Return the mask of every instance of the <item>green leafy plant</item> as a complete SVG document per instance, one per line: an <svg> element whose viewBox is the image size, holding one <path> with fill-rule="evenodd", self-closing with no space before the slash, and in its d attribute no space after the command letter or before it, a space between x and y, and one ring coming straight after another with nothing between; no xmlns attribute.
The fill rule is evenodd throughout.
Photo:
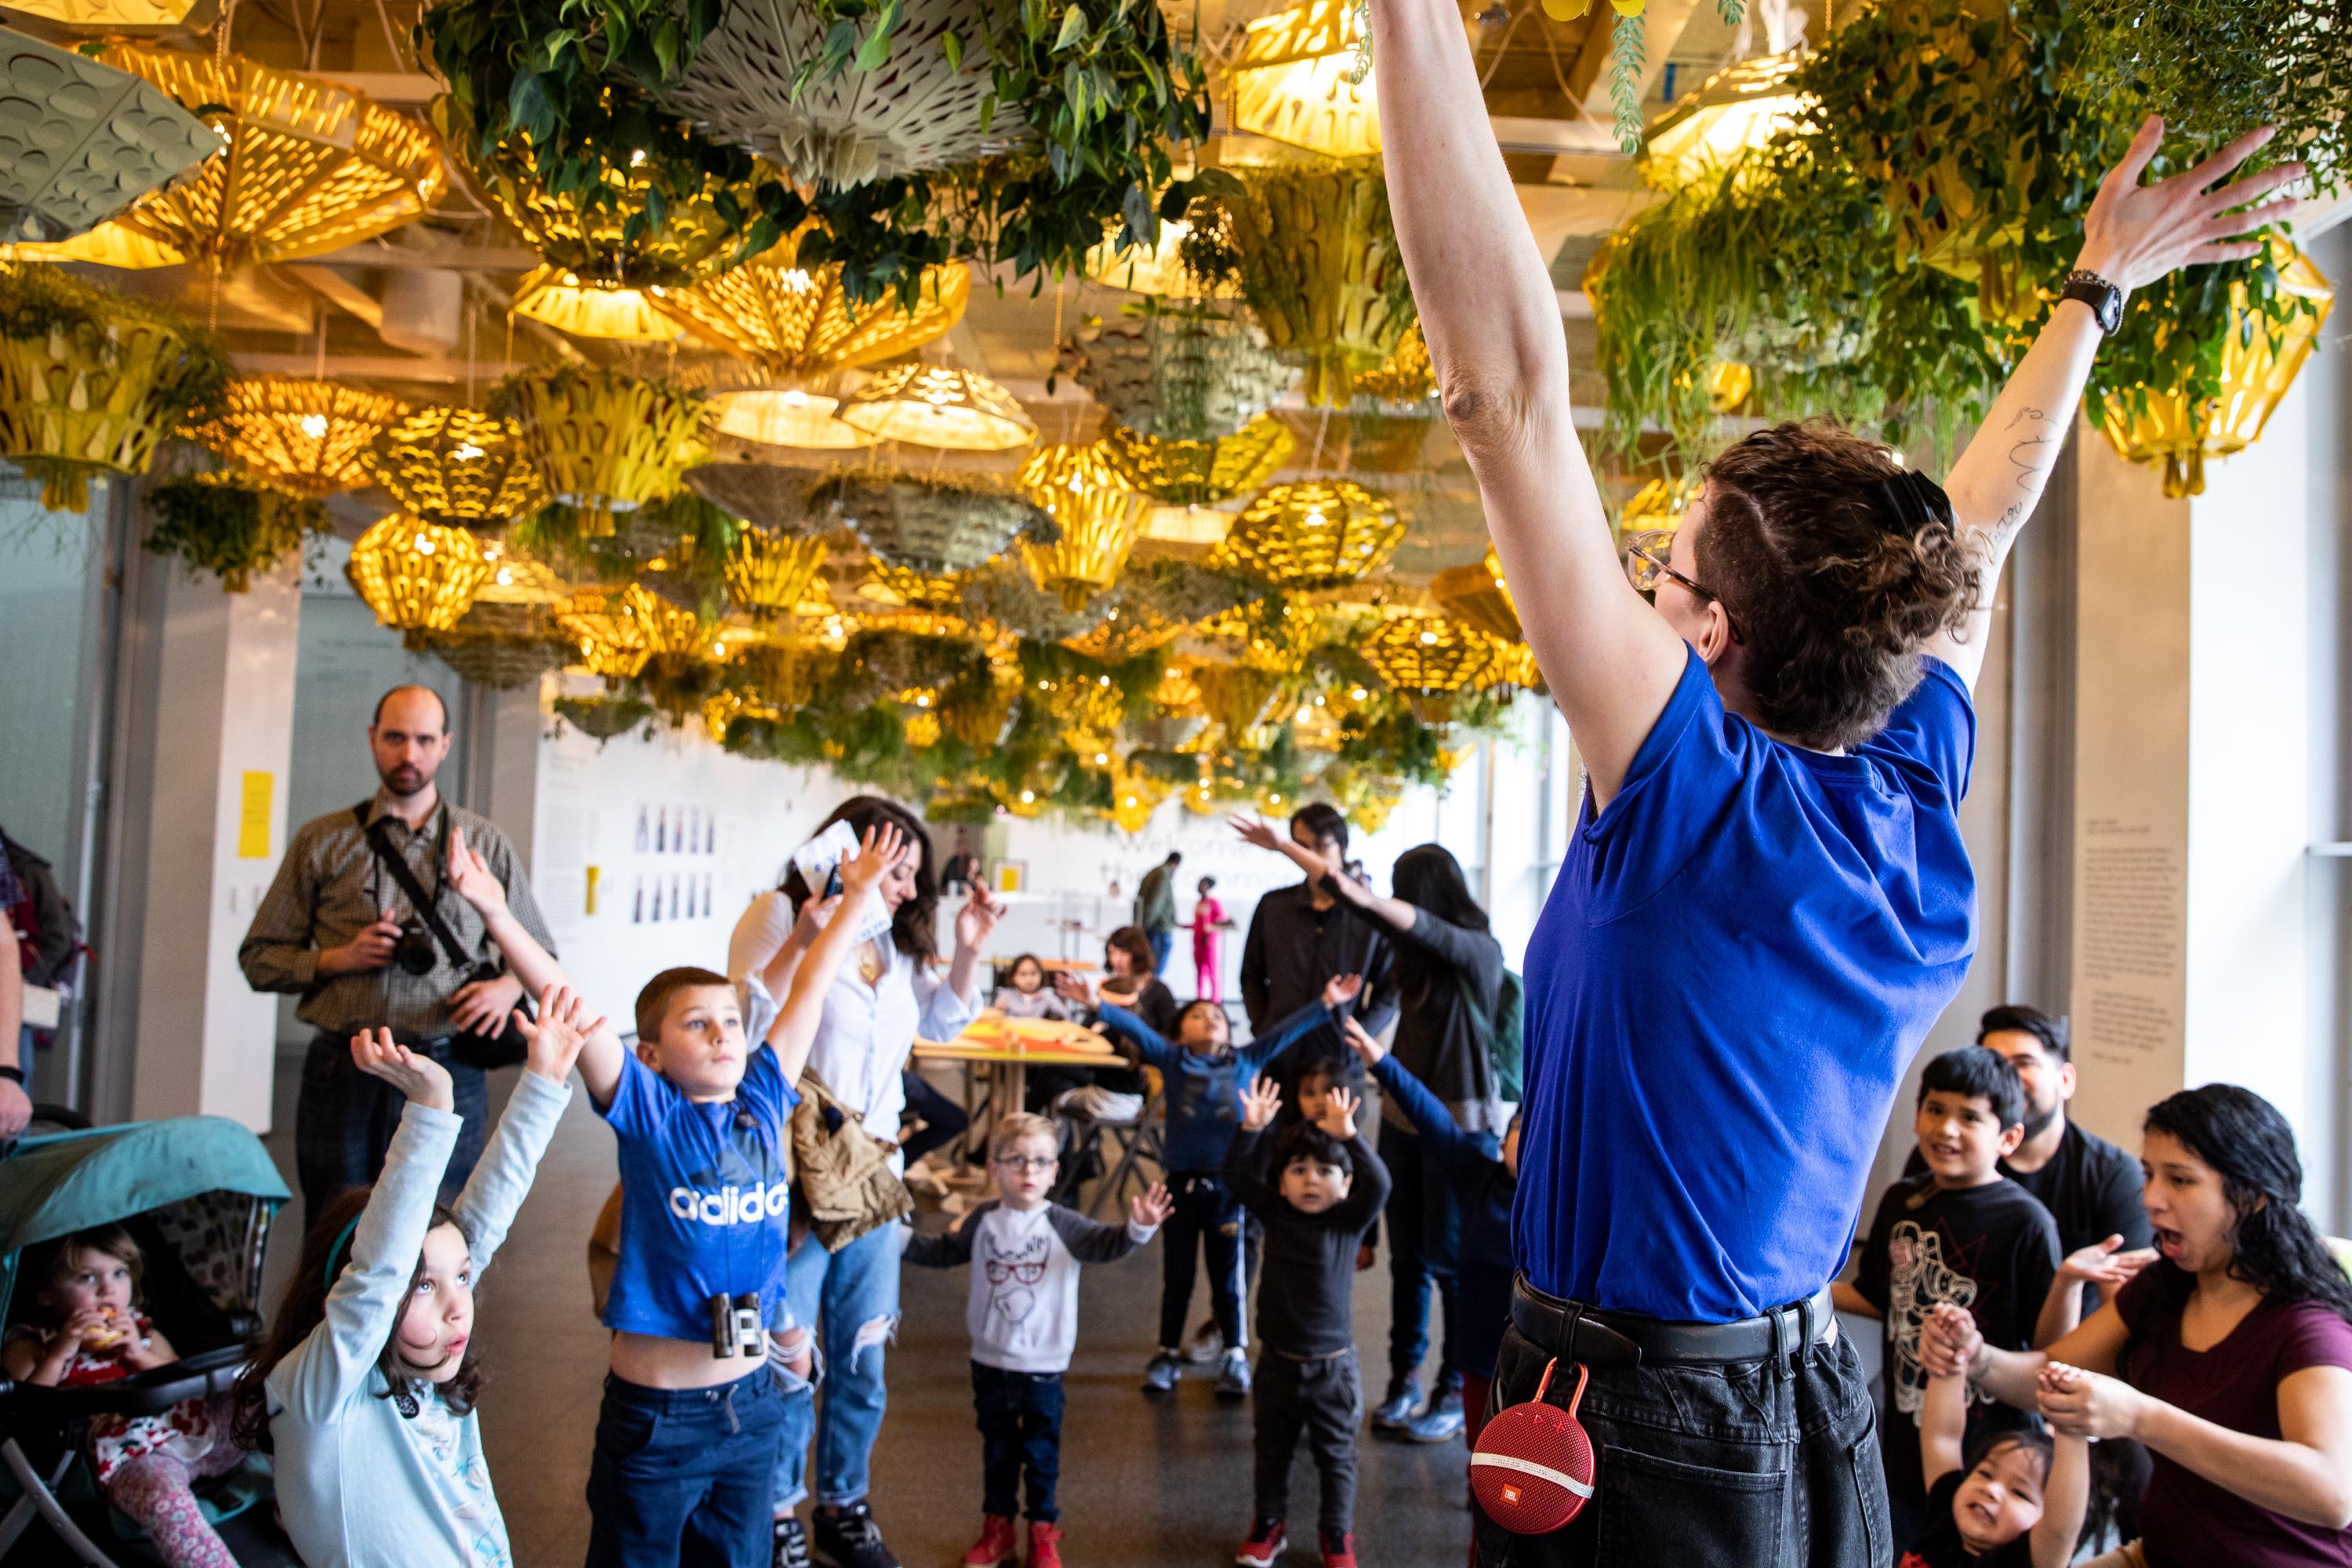
<svg viewBox="0 0 2352 1568"><path fill-rule="evenodd" d="M174 479L154 487L146 498L157 519L144 547L156 554L177 554L193 568L215 574L229 593L247 592L254 574L265 574L315 536L324 535L331 529L322 500L296 496L241 475L222 472Z"/></svg>

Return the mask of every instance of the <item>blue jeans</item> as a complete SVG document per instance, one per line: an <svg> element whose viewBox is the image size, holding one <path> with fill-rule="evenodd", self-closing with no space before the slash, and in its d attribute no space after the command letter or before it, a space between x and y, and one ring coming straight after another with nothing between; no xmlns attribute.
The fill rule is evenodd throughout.
<svg viewBox="0 0 2352 1568"><path fill-rule="evenodd" d="M1167 931L1152 930L1145 933L1154 958L1154 975L1164 974L1172 950L1173 939L1172 930Z"/></svg>
<svg viewBox="0 0 2352 1568"><path fill-rule="evenodd" d="M772 1527L758 1468L775 1452L784 1404L775 1380L763 1366L732 1384L702 1390L664 1391L643 1387L608 1374L597 1425L588 1497L592 1520L587 1568L651 1568L672 1563L720 1568L764 1568L770 1560Z"/></svg>
<svg viewBox="0 0 2352 1568"><path fill-rule="evenodd" d="M1019 1514L1020 1489L1025 1473L1029 1504L1026 1518L1038 1522L1055 1522L1059 1447L1065 1405L1063 1373L1033 1373L1007 1371L972 1362L971 1370L977 1421L983 1443L983 1512L1010 1520Z"/></svg>
<svg viewBox="0 0 2352 1568"><path fill-rule="evenodd" d="M812 1234L788 1260L788 1301L795 1322L815 1327L824 1368L821 1410L812 1389L785 1390L782 1434L774 1459L772 1497L775 1511L786 1510L810 1495L806 1474L812 1434L816 1446L815 1496L821 1506L847 1506L867 1496L871 1455L886 1409L885 1347L896 1331L899 1307L899 1235L896 1223L879 1227L836 1253L828 1253Z"/></svg>
<svg viewBox="0 0 2352 1568"><path fill-rule="evenodd" d="M1456 1284L1462 1215L1444 1167L1426 1157L1423 1139L1383 1121L1378 1136L1378 1152L1392 1180L1387 1206L1392 1290L1391 1366L1392 1378L1414 1374L1424 1357L1430 1342L1426 1327L1433 1287L1444 1314L1438 1382L1457 1381L1462 1368L1456 1339L1459 1307ZM1497 1144L1492 1133L1480 1137L1490 1154Z"/></svg>

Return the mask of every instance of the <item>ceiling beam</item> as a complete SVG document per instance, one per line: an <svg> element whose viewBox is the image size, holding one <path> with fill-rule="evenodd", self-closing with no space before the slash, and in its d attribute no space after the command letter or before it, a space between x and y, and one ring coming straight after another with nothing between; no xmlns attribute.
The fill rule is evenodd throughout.
<svg viewBox="0 0 2352 1568"><path fill-rule="evenodd" d="M292 265L279 268L286 274L377 331L383 330L384 311L381 301L339 272L326 267Z"/></svg>
<svg viewBox="0 0 2352 1568"><path fill-rule="evenodd" d="M394 245L376 241L353 245L309 258L311 265L331 267L361 266L392 269L450 269L489 272L529 271L541 263L540 253L526 246L473 246L447 242Z"/></svg>
<svg viewBox="0 0 2352 1568"><path fill-rule="evenodd" d="M391 354L374 355L330 353L324 359L326 375L372 381L436 383L490 382L534 366L529 363L491 360L468 361L458 357L413 357ZM235 352L230 355L236 369L247 374L278 374L309 377L320 374L319 357L310 353Z"/></svg>

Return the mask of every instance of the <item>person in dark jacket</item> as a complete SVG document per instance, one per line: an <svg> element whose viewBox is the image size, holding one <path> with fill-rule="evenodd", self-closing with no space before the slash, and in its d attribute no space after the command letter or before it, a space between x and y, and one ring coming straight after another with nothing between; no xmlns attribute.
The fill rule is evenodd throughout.
<svg viewBox="0 0 2352 1568"><path fill-rule="evenodd" d="M1393 897L1383 897L1341 871L1337 858L1276 837L1267 824L1237 823L1245 840L1286 854L1348 906L1392 935L1396 945L1391 977L1400 1005L1394 1049L1400 1064L1444 1106L1455 1127L1494 1156L1505 1120L1496 1090L1489 1045L1505 966L1503 952L1454 855L1434 843L1417 847L1398 858L1392 872ZM1422 1136L1397 1107L1384 1100L1378 1149L1393 1182L1388 1205L1393 1300L1388 1389L1372 1417L1372 1426L1426 1442L1450 1441L1464 1428L1454 1270L1462 1216L1449 1185L1426 1159ZM1433 1287L1444 1311L1440 1367L1426 1406L1419 1410L1418 1370L1428 1348L1427 1322Z"/></svg>
<svg viewBox="0 0 2352 1568"><path fill-rule="evenodd" d="M1316 868L1297 886L1271 890L1260 898L1252 915L1239 969L1239 989L1251 1028L1258 1032L1310 1003L1331 973L1357 973L1364 976L1364 991L1350 1011L1372 1034L1382 1034L1396 1016L1397 1003L1389 973L1395 950L1387 929L1325 883L1325 868L1345 866L1349 841L1348 824L1337 808L1318 801L1293 814L1287 843L1244 833L1249 843L1276 851L1302 850L1317 858ZM1296 1102L1295 1073L1313 1062L1339 1063L1352 1080L1360 1070L1335 1026L1300 1044L1280 1082L1286 1104Z"/></svg>

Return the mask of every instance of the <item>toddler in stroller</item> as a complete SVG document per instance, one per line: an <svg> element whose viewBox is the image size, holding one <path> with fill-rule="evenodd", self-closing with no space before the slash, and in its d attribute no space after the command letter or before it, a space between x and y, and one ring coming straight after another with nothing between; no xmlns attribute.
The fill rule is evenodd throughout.
<svg viewBox="0 0 2352 1568"><path fill-rule="evenodd" d="M0 1523L0 1555L38 1514L84 1563L110 1562L69 1504L83 1464L103 1500L145 1531L154 1552L172 1566L235 1564L208 1515L225 1515L268 1494L266 1480L231 1437L227 1390L247 1362L267 1226L287 1192L253 1134L223 1118L190 1118L26 1140L0 1163L0 1303L10 1323L0 1347L0 1407L7 1435L0 1451L22 1495Z"/></svg>

